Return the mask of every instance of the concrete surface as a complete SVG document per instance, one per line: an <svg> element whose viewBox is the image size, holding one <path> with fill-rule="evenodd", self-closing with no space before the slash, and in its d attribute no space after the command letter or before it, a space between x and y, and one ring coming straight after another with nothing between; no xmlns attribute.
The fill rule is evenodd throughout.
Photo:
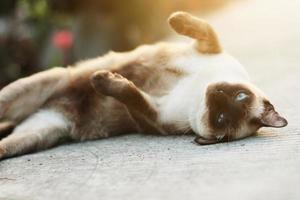
<svg viewBox="0 0 300 200"><path fill-rule="evenodd" d="M0 199L28 199L32 200L41 199L63 199L82 200L86 199L117 200L150 200L154 199L169 200L198 199L254 199L259 200L272 199L285 200L300 199L300 128L299 124L300 114L300 61L299 57L300 33L300 2L295 0L288 1L284 0L244 0L228 7L214 16L210 19L219 32L227 50L237 56L242 63L246 65L255 82L267 93L280 112L288 118L289 126L283 129L263 129L258 136L243 140L229 143L209 146L197 146L190 142L194 139L190 136L178 137L165 137L132 135L119 137L98 141L66 145L40 153L7 160L0 162Z"/></svg>

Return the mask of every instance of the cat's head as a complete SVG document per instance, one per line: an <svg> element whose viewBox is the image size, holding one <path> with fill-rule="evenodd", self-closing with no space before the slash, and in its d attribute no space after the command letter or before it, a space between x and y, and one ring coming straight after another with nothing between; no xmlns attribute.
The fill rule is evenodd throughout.
<svg viewBox="0 0 300 200"><path fill-rule="evenodd" d="M224 142L242 138L252 135L261 127L272 127L279 128L287 125L287 120L282 117L275 111L274 107L266 97L256 88L252 85L248 84L235 84L223 82L211 84L207 87L205 98L205 110L197 116L199 126L195 127L198 137L194 140L200 144L210 144L220 142Z"/></svg>
<svg viewBox="0 0 300 200"><path fill-rule="evenodd" d="M232 57L223 54L217 35L209 24L202 20L184 12L176 12L169 17L169 22L173 29L178 33L195 39L195 44L193 47L198 51L193 56L193 64L195 69L201 60L207 59L207 62L201 62L207 64L212 73L218 72L224 76L224 81L213 81L205 87L205 98L197 112L191 113L196 116L190 117L192 122L190 122L193 130L198 136L195 141L200 144L209 144L243 138L255 133L260 127L283 127L287 125L287 120L282 117L275 111L274 107L261 91L253 85L247 81L234 82L226 81L226 71L240 69L242 66ZM234 77L241 77L243 73L239 74L235 74ZM199 80L199 86L203 80Z"/></svg>

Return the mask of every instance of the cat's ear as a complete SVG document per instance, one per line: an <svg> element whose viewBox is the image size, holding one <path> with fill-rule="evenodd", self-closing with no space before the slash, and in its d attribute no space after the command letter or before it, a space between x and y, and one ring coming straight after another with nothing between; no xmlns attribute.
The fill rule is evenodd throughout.
<svg viewBox="0 0 300 200"><path fill-rule="evenodd" d="M188 13L180 11L174 13L169 17L168 21L172 28L179 34L187 36L196 39L196 47L198 51L202 53L213 54L221 53L222 49L218 39L217 35L211 26L205 21L199 18L193 16Z"/></svg>
<svg viewBox="0 0 300 200"><path fill-rule="evenodd" d="M265 105L265 109L261 116L260 121L262 125L262 126L266 127L270 127L279 128L287 126L288 123L286 119L281 116L275 111L274 107L270 104L266 106Z"/></svg>

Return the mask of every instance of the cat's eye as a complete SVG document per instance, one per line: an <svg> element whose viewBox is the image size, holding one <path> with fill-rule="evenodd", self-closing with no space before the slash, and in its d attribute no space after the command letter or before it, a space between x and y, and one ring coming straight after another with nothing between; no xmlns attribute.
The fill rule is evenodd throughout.
<svg viewBox="0 0 300 200"><path fill-rule="evenodd" d="M248 98L249 97L245 92L241 92L237 94L235 100L238 101L242 101Z"/></svg>

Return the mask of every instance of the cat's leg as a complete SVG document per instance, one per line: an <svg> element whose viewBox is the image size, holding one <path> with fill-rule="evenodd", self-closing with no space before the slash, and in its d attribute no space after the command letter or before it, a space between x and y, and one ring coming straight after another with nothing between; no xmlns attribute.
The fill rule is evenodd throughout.
<svg viewBox="0 0 300 200"><path fill-rule="evenodd" d="M0 141L0 159L24 154L36 151L49 148L56 145L61 141L69 138L70 132L70 122L61 114L53 110L42 110L30 117L19 125L15 129L12 134L5 138Z"/></svg>
<svg viewBox="0 0 300 200"><path fill-rule="evenodd" d="M0 122L0 139L12 132L15 126L16 125L12 122L8 121L4 122Z"/></svg>
<svg viewBox="0 0 300 200"><path fill-rule="evenodd" d="M17 123L21 121L30 115L38 110L53 93L60 90L65 87L68 83L70 79L69 70L64 68L54 68L52 69L38 73L28 77L20 79L14 82L3 88L0 92L0 121L4 121L8 120Z"/></svg>
<svg viewBox="0 0 300 200"><path fill-rule="evenodd" d="M102 70L93 74L91 78L91 82L96 91L104 95L112 97L123 103L127 108L129 112L134 119L137 123L141 131L145 133L155 133L166 134L166 133L162 126L158 122L158 114L155 102L151 96L142 91L134 85L134 83L116 73L113 73L109 71Z"/></svg>

